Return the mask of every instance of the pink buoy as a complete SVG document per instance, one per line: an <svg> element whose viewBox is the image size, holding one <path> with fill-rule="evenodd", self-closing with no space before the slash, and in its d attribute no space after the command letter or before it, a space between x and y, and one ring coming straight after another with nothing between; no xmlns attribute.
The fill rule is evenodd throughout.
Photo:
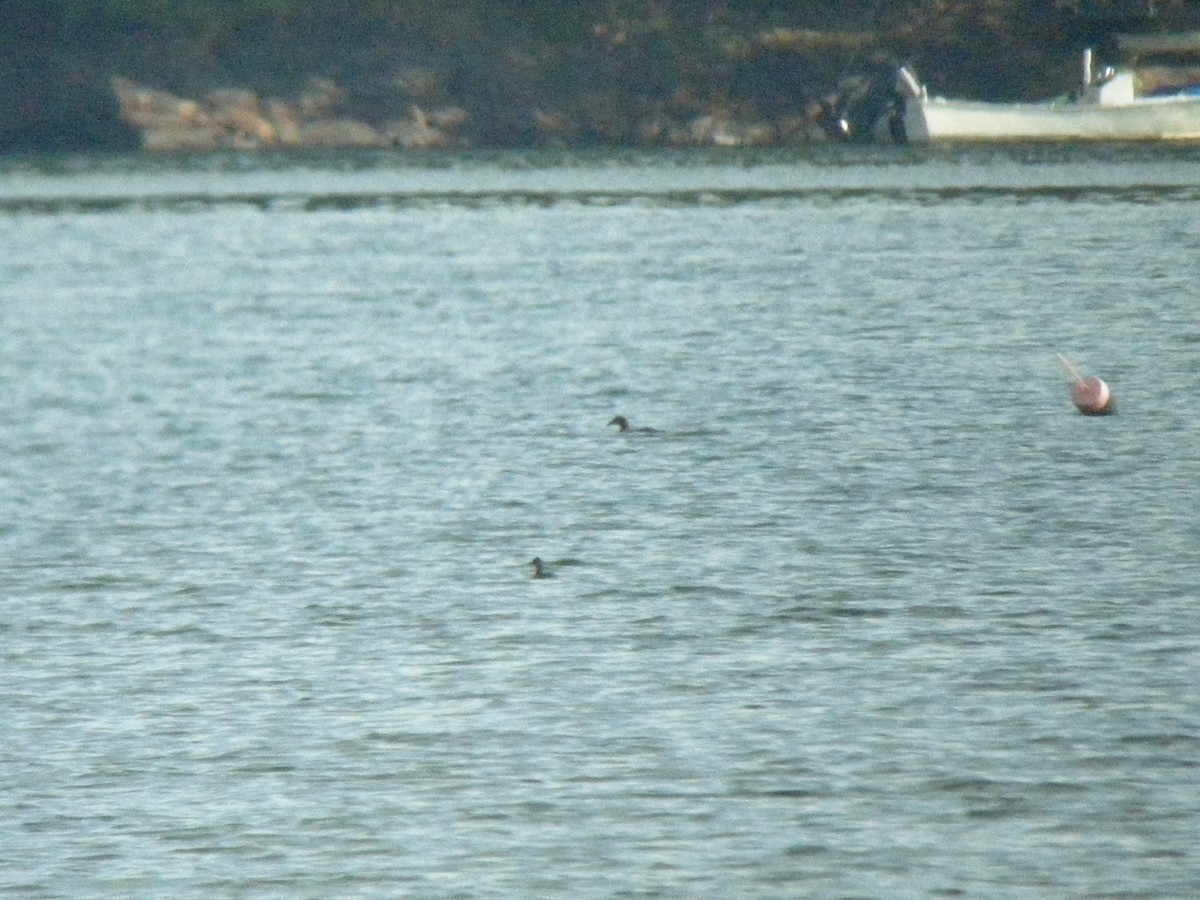
<svg viewBox="0 0 1200 900"><path fill-rule="evenodd" d="M1066 359L1058 355L1059 361L1074 380L1071 392L1071 400L1080 413L1087 415L1106 415L1115 412L1114 399L1108 386L1102 379L1092 376L1084 378Z"/></svg>
<svg viewBox="0 0 1200 900"><path fill-rule="evenodd" d="M1073 403L1080 412L1087 415L1100 415L1110 411L1112 396L1107 384L1102 380L1096 377L1088 377L1073 385L1071 393Z"/></svg>

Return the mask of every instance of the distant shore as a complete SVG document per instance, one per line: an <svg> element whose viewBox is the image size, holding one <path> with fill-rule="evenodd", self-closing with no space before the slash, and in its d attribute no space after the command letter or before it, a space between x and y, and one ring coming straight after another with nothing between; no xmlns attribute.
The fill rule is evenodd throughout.
<svg viewBox="0 0 1200 900"><path fill-rule="evenodd" d="M10 37L7 67L0 74L0 153L127 149L169 153L316 148L723 147L792 145L838 139L869 141L886 136L897 66L906 64L933 88L954 96L1033 100L1073 89L1077 49L1103 33L1063 4L1048 4L1034 16L1016 2L991 5L986 16L971 5L948 7L933 2L863 13L800 1L784 15L732 0L704 7L673 0L618 5L571 3L535 4L519 17L502 5L465 1L453 16L435 15L415 0L315 8L286 0L231 9L208 0L189 5L137 3L99 8L78 1L47 7L26 0L0 8L0 33Z"/></svg>
<svg viewBox="0 0 1200 900"><path fill-rule="evenodd" d="M151 152L205 152L228 150L401 148L406 149L468 148L490 143L473 128L472 115L460 105L411 106L374 121L358 117L349 109L348 92L327 78L313 77L299 95L291 99L262 98L248 88L215 90L200 98L187 98L116 76L112 82L122 121L137 131L142 149ZM823 141L831 135L824 123L828 108L814 103L806 109L774 118L749 118L744 111L721 106L674 115L660 109L647 112L630 111L621 122L609 122L607 134L592 134L575 116L530 105L514 112L527 120L525 143L534 146L568 146L599 141L637 147L721 147L762 146Z"/></svg>

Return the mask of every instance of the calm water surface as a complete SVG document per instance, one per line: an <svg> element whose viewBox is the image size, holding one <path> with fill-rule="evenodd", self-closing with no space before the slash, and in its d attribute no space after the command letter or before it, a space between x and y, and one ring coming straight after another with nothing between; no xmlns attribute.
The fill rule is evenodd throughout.
<svg viewBox="0 0 1200 900"><path fill-rule="evenodd" d="M1200 314L1200 150L918 151L886 150L805 156L392 158L7 161L0 168L0 884L5 896L366 897L693 896L1193 898L1200 895ZM1075 414L1056 351L1110 382L1120 414L1096 419ZM663 433L624 439L605 424L617 413ZM530 579L532 556L548 560L554 579Z"/></svg>

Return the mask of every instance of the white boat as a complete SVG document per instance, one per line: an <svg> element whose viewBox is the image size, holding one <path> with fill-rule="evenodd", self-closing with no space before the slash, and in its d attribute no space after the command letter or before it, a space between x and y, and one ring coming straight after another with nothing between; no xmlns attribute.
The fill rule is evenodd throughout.
<svg viewBox="0 0 1200 900"><path fill-rule="evenodd" d="M931 97L907 68L898 71L897 90L903 99L903 130L908 142L920 143L935 141L1133 141L1200 140L1200 88L1196 85L1179 85L1147 95L1139 92L1137 75L1131 68L1108 68L1093 73L1091 51L1084 51L1082 88L1070 96L1040 102L1018 103L999 103Z"/></svg>

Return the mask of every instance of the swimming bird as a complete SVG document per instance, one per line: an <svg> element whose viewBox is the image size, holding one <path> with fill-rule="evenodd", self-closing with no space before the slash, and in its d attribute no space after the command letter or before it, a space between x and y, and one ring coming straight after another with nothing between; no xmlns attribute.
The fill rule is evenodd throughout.
<svg viewBox="0 0 1200 900"><path fill-rule="evenodd" d="M535 579L541 579L554 577L554 574L545 568L541 557L534 557L531 561L534 571L532 577Z"/></svg>
<svg viewBox="0 0 1200 900"><path fill-rule="evenodd" d="M619 429L619 433L626 434L638 434L642 435L657 434L661 433L658 429L642 426L643 427L632 428L624 416L616 415L607 425L617 425Z"/></svg>

